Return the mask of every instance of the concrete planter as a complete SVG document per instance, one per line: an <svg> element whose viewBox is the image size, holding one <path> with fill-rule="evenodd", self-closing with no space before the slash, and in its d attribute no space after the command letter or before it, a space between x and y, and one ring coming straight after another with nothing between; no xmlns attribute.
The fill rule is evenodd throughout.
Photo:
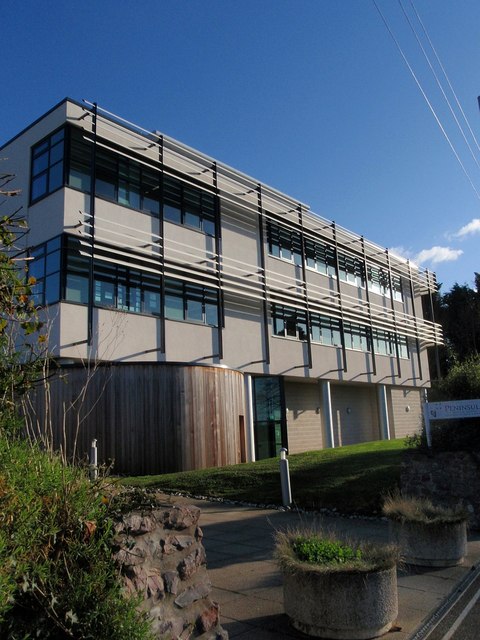
<svg viewBox="0 0 480 640"><path fill-rule="evenodd" d="M390 529L392 541L398 545L402 559L408 564L422 566L445 567L458 565L462 563L466 554L467 544L466 521L429 524L407 521L403 522L390 520Z"/></svg>
<svg viewBox="0 0 480 640"><path fill-rule="evenodd" d="M348 572L338 571L326 572L304 571L284 572L284 602L285 610L294 627L307 635L340 640L363 640L380 636L388 632L396 619L398 612L398 604L396 566L390 568L368 572Z"/></svg>

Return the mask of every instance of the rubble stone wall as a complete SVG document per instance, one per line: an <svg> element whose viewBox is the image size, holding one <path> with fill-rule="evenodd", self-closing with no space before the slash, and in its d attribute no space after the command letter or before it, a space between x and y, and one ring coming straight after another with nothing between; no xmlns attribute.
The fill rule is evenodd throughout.
<svg viewBox="0 0 480 640"><path fill-rule="evenodd" d="M466 508L469 514L469 524L471 528L480 529L480 453L459 451L457 452L441 452L429 454L417 452L406 452L402 463L401 480L401 486L402 492L412 495L429 498L441 504L450 505L461 504Z"/></svg>
<svg viewBox="0 0 480 640"><path fill-rule="evenodd" d="M201 638L207 640L227 639L228 635L220 626L218 605L210 599L211 586L207 571L205 550L202 543L202 532L199 526L200 509L194 506L154 507L150 510L134 510L122 516L116 526L116 557L127 593L140 594L143 598L140 608L147 612L151 619L153 632L158 640L184 640L192 638Z"/></svg>

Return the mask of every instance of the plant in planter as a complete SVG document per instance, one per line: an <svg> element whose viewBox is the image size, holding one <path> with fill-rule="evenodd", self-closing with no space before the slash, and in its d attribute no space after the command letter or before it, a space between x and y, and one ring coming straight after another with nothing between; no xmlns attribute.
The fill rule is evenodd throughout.
<svg viewBox="0 0 480 640"><path fill-rule="evenodd" d="M330 638L341 640L362 640L383 635L392 627L398 612L396 565L398 554L394 545L353 544L337 539L328 533L313 530L278 532L276 539L276 556L284 577L284 602L285 610L295 628L311 636Z"/></svg>
<svg viewBox="0 0 480 640"><path fill-rule="evenodd" d="M390 530L393 540L399 547L402 560L408 564L423 566L454 566L462 563L466 552L468 514L462 506L446 507L432 503L429 499L398 494L386 498L384 502L383 513L390 521Z"/></svg>

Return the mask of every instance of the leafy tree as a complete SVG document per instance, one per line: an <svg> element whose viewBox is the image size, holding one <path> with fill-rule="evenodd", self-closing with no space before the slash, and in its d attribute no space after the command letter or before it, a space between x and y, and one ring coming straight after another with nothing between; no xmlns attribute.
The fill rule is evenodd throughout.
<svg viewBox="0 0 480 640"><path fill-rule="evenodd" d="M18 396L26 392L40 377L47 357L45 328L38 315L32 295L32 288L35 284L35 278L26 279L26 262L18 245L19 241L26 230L26 224L18 209L11 214L0 217L0 430L16 423L16 403ZM13 176L6 174L0 174L0 205L4 205L9 199L19 194L18 190L11 190L7 187Z"/></svg>
<svg viewBox="0 0 480 640"><path fill-rule="evenodd" d="M478 288L480 278L476 275L477 290L473 289L466 285L454 284L450 291L442 296L440 319L442 323L447 344L452 350L459 361L463 361L471 356L478 355L480 347L480 294Z"/></svg>

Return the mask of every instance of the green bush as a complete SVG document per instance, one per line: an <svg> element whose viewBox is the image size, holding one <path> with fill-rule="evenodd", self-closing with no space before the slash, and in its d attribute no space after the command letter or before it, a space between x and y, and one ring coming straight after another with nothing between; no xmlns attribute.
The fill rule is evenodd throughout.
<svg viewBox="0 0 480 640"><path fill-rule="evenodd" d="M434 401L463 400L461 399L476 399L480 398L480 356L476 356L462 362L454 365L443 379L435 381L429 394L429 400Z"/></svg>
<svg viewBox="0 0 480 640"><path fill-rule="evenodd" d="M435 402L476 399L480 399L480 356L476 356L465 361L454 365L443 379L435 381L429 394L429 401ZM432 445L431 450L439 452L468 451L480 452L480 418L469 418L465 419L439 420L431 423L431 437ZM429 450L426 437L425 428L422 433L406 439L406 447L425 451Z"/></svg>
<svg viewBox="0 0 480 640"><path fill-rule="evenodd" d="M109 517L99 485L92 485L81 469L64 466L59 458L44 452L24 441L0 438L0 637L10 640L48 639L143 640L150 637L148 621L136 611L137 602L123 596L116 566L112 557L113 522Z"/></svg>

